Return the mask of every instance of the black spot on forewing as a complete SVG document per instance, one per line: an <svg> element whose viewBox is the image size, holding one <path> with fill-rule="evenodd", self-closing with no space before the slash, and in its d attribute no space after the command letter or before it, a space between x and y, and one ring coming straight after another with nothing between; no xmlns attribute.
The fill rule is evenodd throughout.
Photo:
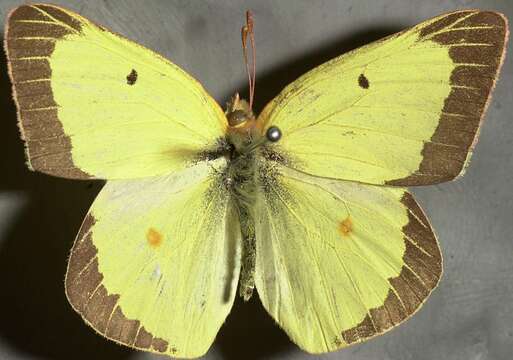
<svg viewBox="0 0 513 360"><path fill-rule="evenodd" d="M358 83L360 87L364 89L368 89L370 85L369 81L362 72L359 77L358 79Z"/></svg>
<svg viewBox="0 0 513 360"><path fill-rule="evenodd" d="M129 75L128 74L126 78L127 80L127 84L130 85L134 85L136 83L138 76L138 74L136 70L134 69L133 68Z"/></svg>

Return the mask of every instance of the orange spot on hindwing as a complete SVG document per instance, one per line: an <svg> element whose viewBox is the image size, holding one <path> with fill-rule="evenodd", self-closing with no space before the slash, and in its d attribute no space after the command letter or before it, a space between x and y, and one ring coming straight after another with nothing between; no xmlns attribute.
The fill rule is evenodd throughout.
<svg viewBox="0 0 513 360"><path fill-rule="evenodd" d="M149 228L146 234L146 238L149 245L154 248L158 248L161 244L163 240L163 235L159 232L153 228Z"/></svg>
<svg viewBox="0 0 513 360"><path fill-rule="evenodd" d="M346 217L346 218L339 223L339 225L338 229L340 233L343 237L347 237L352 233L353 229L353 224L349 216Z"/></svg>

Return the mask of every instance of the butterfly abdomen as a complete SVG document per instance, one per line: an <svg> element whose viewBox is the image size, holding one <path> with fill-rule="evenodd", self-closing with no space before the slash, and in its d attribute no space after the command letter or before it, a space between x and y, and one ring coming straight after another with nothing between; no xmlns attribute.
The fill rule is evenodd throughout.
<svg viewBox="0 0 513 360"><path fill-rule="evenodd" d="M227 168L225 175L225 183L229 190L237 213L239 218L242 240L241 272L239 286L239 293L246 301L250 299L252 295L254 287L254 280L256 249L255 245L254 216L255 193L256 189L255 180L255 157L254 153L242 155L234 151L232 158Z"/></svg>

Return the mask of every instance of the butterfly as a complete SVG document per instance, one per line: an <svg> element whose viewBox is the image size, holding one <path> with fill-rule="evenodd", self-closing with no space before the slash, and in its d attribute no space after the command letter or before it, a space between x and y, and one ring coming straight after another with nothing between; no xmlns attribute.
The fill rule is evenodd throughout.
<svg viewBox="0 0 513 360"><path fill-rule="evenodd" d="M426 216L406 187L442 183L462 175L469 161L485 111L503 61L508 34L507 19L500 13L467 9L445 14L336 58L312 70L291 83L256 116L252 110L255 79L250 75L250 101L234 96L224 112L195 79L166 59L64 8L43 4L17 6L8 17L5 38L9 72L29 169L71 179L107 179L84 220L72 249L65 280L66 294L72 306L92 328L109 339L132 348L184 358L200 357L208 350L230 310L237 293L246 301L257 293L266 310L300 348L313 354L332 351L366 340L394 328L415 313L438 284L442 271L442 258L437 239ZM242 39L254 44L252 18L248 16Z"/></svg>

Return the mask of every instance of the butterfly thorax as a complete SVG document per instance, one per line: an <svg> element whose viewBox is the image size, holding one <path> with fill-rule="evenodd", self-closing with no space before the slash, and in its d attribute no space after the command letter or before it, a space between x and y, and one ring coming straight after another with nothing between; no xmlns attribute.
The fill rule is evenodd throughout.
<svg viewBox="0 0 513 360"><path fill-rule="evenodd" d="M249 194L246 189L250 183L254 183L255 163L255 151L262 138L256 126L256 119L247 102L241 99L237 93L227 105L226 115L229 125L227 130L226 141L230 150L228 156L228 164L226 172L226 182L232 193L238 198L244 199L247 204Z"/></svg>
<svg viewBox="0 0 513 360"><path fill-rule="evenodd" d="M258 150L263 139L259 129L256 124L257 122L253 113L249 107L248 102L242 99L236 94L227 105L226 115L228 122L226 141L230 150L227 155L228 163L225 179L227 185L235 197L246 204L252 203L252 196L255 179L255 167Z"/></svg>

